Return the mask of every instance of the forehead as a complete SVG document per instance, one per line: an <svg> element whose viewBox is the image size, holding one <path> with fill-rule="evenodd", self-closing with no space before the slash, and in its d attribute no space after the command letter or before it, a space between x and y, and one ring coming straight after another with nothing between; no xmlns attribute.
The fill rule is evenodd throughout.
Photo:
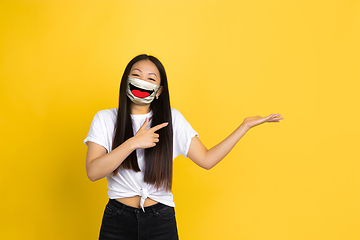
<svg viewBox="0 0 360 240"><path fill-rule="evenodd" d="M137 62L132 66L131 71L132 71L136 69L140 69L143 73L154 73L158 76L159 76L159 72L156 66L152 61L148 60L142 60Z"/></svg>

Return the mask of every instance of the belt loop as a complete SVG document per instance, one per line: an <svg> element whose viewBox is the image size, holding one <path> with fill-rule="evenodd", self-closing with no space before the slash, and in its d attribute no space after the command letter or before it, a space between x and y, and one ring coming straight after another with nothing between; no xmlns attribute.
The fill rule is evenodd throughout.
<svg viewBox="0 0 360 240"><path fill-rule="evenodd" d="M123 214L121 213L125 210L126 206L125 204L122 204L120 211L119 209L119 214Z"/></svg>
<svg viewBox="0 0 360 240"><path fill-rule="evenodd" d="M156 216L159 214L154 206L150 206L153 211L155 217Z"/></svg>

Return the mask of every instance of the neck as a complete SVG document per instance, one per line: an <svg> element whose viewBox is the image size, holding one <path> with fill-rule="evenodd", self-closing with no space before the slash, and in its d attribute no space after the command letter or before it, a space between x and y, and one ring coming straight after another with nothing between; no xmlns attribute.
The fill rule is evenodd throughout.
<svg viewBox="0 0 360 240"><path fill-rule="evenodd" d="M150 104L144 105L140 105L134 104L132 101L130 104L130 110L131 114L136 115L141 114L145 114L150 112L151 111L150 106Z"/></svg>

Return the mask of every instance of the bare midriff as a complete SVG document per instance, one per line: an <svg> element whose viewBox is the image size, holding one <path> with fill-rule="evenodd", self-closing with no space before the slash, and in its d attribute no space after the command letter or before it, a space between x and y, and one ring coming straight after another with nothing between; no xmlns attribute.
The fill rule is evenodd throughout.
<svg viewBox="0 0 360 240"><path fill-rule="evenodd" d="M139 196L136 196L132 197L122 198L116 199L116 200L126 205L137 208L141 208L140 203L141 197ZM144 207L150 206L155 204L159 202L153 200L149 198L146 198L144 203Z"/></svg>

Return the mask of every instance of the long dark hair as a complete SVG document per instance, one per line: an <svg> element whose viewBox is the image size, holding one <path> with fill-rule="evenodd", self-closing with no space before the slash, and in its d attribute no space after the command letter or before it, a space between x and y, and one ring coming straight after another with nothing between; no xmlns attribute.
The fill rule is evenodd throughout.
<svg viewBox="0 0 360 240"><path fill-rule="evenodd" d="M145 166L144 181L155 186L157 189L164 188L170 191L172 184L173 162L173 135L172 120L169 93L166 73L163 65L156 57L149 55L141 54L131 60L126 67L120 85L119 104L116 124L115 125L115 134L113 140L112 151L128 139L134 136L133 132L131 116L130 115L130 100L127 96L126 92L128 76L133 65L137 62L143 60L150 60L155 64L160 73L161 85L163 88L162 92L159 97L151 102L150 107L153 112L152 121L152 127L165 122L169 122L167 126L157 131L160 140L155 147L145 149ZM119 167L126 169L133 169L136 173L140 171L137 160L136 151L133 151L120 165L113 173L115 175L119 169Z"/></svg>

